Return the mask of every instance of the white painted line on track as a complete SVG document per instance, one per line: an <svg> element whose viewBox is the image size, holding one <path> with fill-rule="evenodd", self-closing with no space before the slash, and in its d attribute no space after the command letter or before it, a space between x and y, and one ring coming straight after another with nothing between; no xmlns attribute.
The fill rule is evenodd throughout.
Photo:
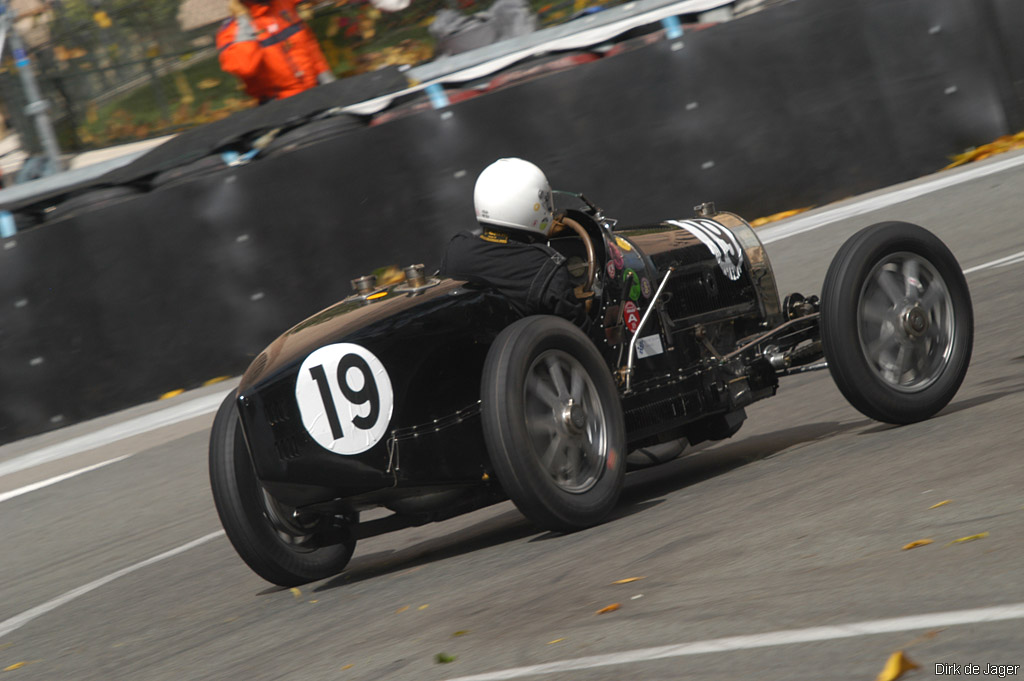
<svg viewBox="0 0 1024 681"><path fill-rule="evenodd" d="M964 274L970 274L974 272L994 267L1003 267L1024 262L1024 251L1008 256L964 270Z"/></svg>
<svg viewBox="0 0 1024 681"><path fill-rule="evenodd" d="M1011 157L986 163L958 171L949 171L936 174L933 178L899 189L863 199L857 199L804 216L799 216L788 219L776 226L758 229L757 232L763 243L771 243L817 229L831 223L902 203L944 189L1024 165L1024 153Z"/></svg>
<svg viewBox="0 0 1024 681"><path fill-rule="evenodd" d="M998 267L1004 267L1024 263L1024 256L1022 256L1010 261L999 264Z"/></svg>
<svg viewBox="0 0 1024 681"><path fill-rule="evenodd" d="M35 491L77 476L106 466L130 458L131 455L125 455L60 475L0 494L0 503L27 493Z"/></svg>
<svg viewBox="0 0 1024 681"><path fill-rule="evenodd" d="M34 620L80 597L122 577L164 560L178 555L224 535L224 531L220 530L209 534L153 557L120 570L75 589L0 623L0 639Z"/></svg>
<svg viewBox="0 0 1024 681"><path fill-rule="evenodd" d="M801 643L833 640L863 636L961 625L1024 619L1024 602L1010 605L865 621L848 624L776 631L760 634L728 637L578 658L453 678L447 681L500 681L531 676L538 676L624 664L632 664L661 659L703 654L719 653Z"/></svg>
<svg viewBox="0 0 1024 681"><path fill-rule="evenodd" d="M135 436L147 433L159 428L175 424L216 411L228 391L225 391L184 402L153 413L137 417L122 423L109 426L95 432L70 439L0 463L0 477L8 475L49 462L65 458Z"/></svg>

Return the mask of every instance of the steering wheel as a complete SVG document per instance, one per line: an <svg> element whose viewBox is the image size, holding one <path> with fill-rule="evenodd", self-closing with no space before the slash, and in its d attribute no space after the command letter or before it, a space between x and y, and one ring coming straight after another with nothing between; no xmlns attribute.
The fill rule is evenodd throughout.
<svg viewBox="0 0 1024 681"><path fill-rule="evenodd" d="M590 236L580 223L571 218L561 217L553 222L548 234L549 238L566 229L574 231L581 239L585 248L587 258L586 263L587 270L585 282L575 288L575 295L577 299L589 299L594 295L593 288L595 278L597 261L594 246Z"/></svg>

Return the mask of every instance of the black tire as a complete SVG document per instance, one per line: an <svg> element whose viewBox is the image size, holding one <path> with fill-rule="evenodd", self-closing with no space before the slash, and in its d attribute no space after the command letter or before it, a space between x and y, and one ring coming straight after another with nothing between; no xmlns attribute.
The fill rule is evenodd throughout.
<svg viewBox="0 0 1024 681"><path fill-rule="evenodd" d="M823 285L821 305L821 329L823 348L833 380L851 405L870 418L894 424L907 424L925 420L944 408L954 396L966 375L973 347L973 309L965 277L953 254L935 235L916 225L899 222L886 222L867 227L850 238L840 249L830 265Z"/></svg>
<svg viewBox="0 0 1024 681"><path fill-rule="evenodd" d="M485 361L482 379L482 423L490 460L502 488L526 517L543 529L560 532L578 531L602 522L616 504L622 488L626 468L625 429L619 396L605 361L589 339L578 328L558 317L533 315L513 323L498 335Z"/></svg>
<svg viewBox="0 0 1024 681"><path fill-rule="evenodd" d="M211 486L216 508L228 538L240 556L253 571L268 581L281 586L290 587L329 577L340 572L350 560L356 542L349 525L340 526L325 519L289 532L283 521L275 525L271 520L272 513L285 517L284 508L265 492L257 478L243 437L233 391L224 401L217 412L211 433L209 459Z"/></svg>

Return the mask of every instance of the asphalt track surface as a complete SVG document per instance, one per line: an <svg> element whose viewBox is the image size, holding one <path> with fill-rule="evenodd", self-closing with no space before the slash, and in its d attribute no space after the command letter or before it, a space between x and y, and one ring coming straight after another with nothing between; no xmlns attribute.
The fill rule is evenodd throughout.
<svg viewBox="0 0 1024 681"><path fill-rule="evenodd" d="M953 403L931 421L901 428L871 422L847 405L825 371L784 379L778 396L748 409L749 419L736 437L661 467L630 475L619 509L605 525L567 536L538 532L508 502L442 523L362 541L344 574L294 591L274 588L247 570L220 531L207 480L206 447L213 405L230 383L0 448L0 679L180 679L413 680L532 678L561 680L676 679L874 679L897 649L922 666L905 678L933 678L936 664L1024 665L1024 324L1020 290L1024 275L1024 159L1018 154L854 199L762 230L783 292L817 293L830 259L845 238L864 225L892 219L923 223L947 242L967 272L976 314L976 345L970 373ZM909 551L900 548L922 538L934 542Z"/></svg>

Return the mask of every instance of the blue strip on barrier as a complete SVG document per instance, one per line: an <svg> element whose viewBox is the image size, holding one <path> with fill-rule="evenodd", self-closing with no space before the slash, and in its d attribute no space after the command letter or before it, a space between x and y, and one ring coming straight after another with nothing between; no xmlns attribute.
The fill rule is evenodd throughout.
<svg viewBox="0 0 1024 681"><path fill-rule="evenodd" d="M227 151L221 153L221 158L226 165L231 166L241 165L250 161L259 153L259 149L252 149L243 154L233 150Z"/></svg>
<svg viewBox="0 0 1024 681"><path fill-rule="evenodd" d="M438 83L436 83L425 88L425 91L430 99L431 103L435 109L445 108L451 104L442 85Z"/></svg>
<svg viewBox="0 0 1024 681"><path fill-rule="evenodd" d="M0 211L0 238L8 238L14 236L16 232L16 225L12 213L8 211Z"/></svg>
<svg viewBox="0 0 1024 681"><path fill-rule="evenodd" d="M676 16L670 16L663 19L661 22L665 29L666 33L666 39L674 40L682 37L684 33L682 25L678 17Z"/></svg>

